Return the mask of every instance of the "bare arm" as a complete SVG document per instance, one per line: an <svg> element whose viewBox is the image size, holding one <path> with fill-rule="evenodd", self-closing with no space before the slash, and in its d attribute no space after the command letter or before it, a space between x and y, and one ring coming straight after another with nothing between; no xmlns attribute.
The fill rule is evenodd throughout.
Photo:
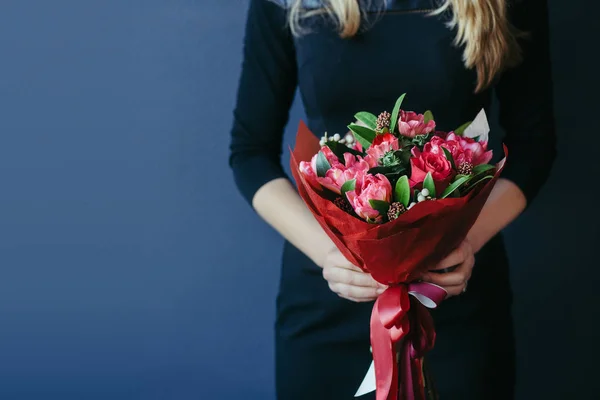
<svg viewBox="0 0 600 400"><path fill-rule="evenodd" d="M469 233L467 239L470 243L476 253L492 238L502 230L520 215L526 207L526 198L522 191L511 181L504 179L499 179L491 193L479 217Z"/></svg>
<svg viewBox="0 0 600 400"><path fill-rule="evenodd" d="M548 177L556 155L556 136L554 124L551 64L549 42L547 0L531 0L517 2L509 9L511 23L517 28L528 33L527 39L520 41L524 59L520 65L504 72L495 87L499 103L499 120L506 133L505 143L509 152L506 166L490 197L464 243L452 254L435 268L442 269L459 265L455 271L447 274L425 274L424 279L445 287L451 295L460 294L465 288L474 264L474 254L482 248L489 240L517 217L534 199Z"/></svg>
<svg viewBox="0 0 600 400"><path fill-rule="evenodd" d="M286 11L274 2L262 0L251 0L244 42L244 56L231 134L230 161L237 186L248 202L252 204L260 216L323 270L323 275L332 291L345 298L354 301L372 301L382 288L373 278L348 262L325 233L298 195L286 177L280 159L283 129L286 124L297 85L297 67L295 57L295 45L290 31L286 26Z"/></svg>
<svg viewBox="0 0 600 400"><path fill-rule="evenodd" d="M504 142L508 148L508 156L505 168L491 195L478 220L469 234L469 240L476 251L517 217L533 200L549 176L556 154L556 137L554 124L551 62L550 58L547 0L529 0L515 3L509 10L511 23L519 29L528 33L528 37L520 42L524 59L520 65L504 72L495 87L499 103L499 112L500 124L507 134Z"/></svg>
<svg viewBox="0 0 600 400"><path fill-rule="evenodd" d="M325 256L331 249L333 244L295 190L287 179L281 178L267 183L258 190L253 199L253 206L260 216L286 239L311 259L316 264L322 267Z"/></svg>
<svg viewBox="0 0 600 400"><path fill-rule="evenodd" d="M423 274L422 279L444 287L450 296L460 295L466 288L475 264L475 254L491 239L521 214L525 208L527 203L526 197L516 184L506 179L499 179L493 189L479 217L471 229L465 241L453 252L430 271ZM437 270L444 270L455 267L451 272L440 274L432 271Z"/></svg>
<svg viewBox="0 0 600 400"><path fill-rule="evenodd" d="M292 244L305 254L317 265L323 269L323 276L327 282L330 289L341 297L356 302L366 302L375 300L387 287L378 283L371 276L350 263L337 248L321 227L287 179L275 179L262 186L253 198L253 205L260 216Z"/></svg>

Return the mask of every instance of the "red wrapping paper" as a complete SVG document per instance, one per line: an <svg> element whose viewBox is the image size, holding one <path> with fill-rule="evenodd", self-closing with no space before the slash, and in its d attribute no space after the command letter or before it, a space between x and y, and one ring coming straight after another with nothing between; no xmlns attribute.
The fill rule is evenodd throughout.
<svg viewBox="0 0 600 400"><path fill-rule="evenodd" d="M422 271L434 267L460 245L475 222L504 166L505 158L497 166L494 178L462 197L420 202L396 220L382 224L370 224L339 209L331 200L326 191L318 191L307 182L299 171L299 162L310 160L320 149L319 141L304 123L300 121L295 147L291 155L291 169L300 195L321 226L348 260L373 276L375 280L392 288L402 287L406 288L408 283L415 281ZM414 382L401 382L400 394L398 391L398 372L394 361L396 349L402 353L410 352L411 356L401 355L400 369L409 368L420 371L422 353L433 347L435 333L429 312L419 304L411 307L405 298L391 301L386 291L375 305L371 323L371 336L377 383L377 400L396 400L399 394L403 399L424 399L422 373L412 374ZM383 329L378 315L382 310L395 315L397 328L384 327L387 333ZM399 310L398 306L377 304L385 298L387 303L404 303L403 309ZM412 343L394 348L394 344L410 337ZM409 388L416 393L401 393ZM407 296L407 290L402 290L400 296ZM391 351L391 358L382 354Z"/></svg>

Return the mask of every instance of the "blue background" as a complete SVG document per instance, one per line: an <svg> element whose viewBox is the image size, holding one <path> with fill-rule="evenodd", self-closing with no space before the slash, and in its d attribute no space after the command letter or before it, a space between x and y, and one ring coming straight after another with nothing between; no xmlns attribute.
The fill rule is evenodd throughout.
<svg viewBox="0 0 600 400"><path fill-rule="evenodd" d="M273 337L274 303L279 272L280 238L254 215L235 190L227 162L228 133L240 64L242 36L247 1L237 0L53 0L1 0L0 19L0 400L160 399L273 399ZM598 67L583 56L597 44L598 30L594 12L582 1L566 3L551 1L558 118L561 149L553 177L532 209L508 230L516 299L515 312L519 345L519 399L593 398L593 376L599 351L590 325L597 314L594 282L600 278L595 250L599 237L598 203L591 194L600 171L597 153ZM288 139L302 112L295 104Z"/></svg>

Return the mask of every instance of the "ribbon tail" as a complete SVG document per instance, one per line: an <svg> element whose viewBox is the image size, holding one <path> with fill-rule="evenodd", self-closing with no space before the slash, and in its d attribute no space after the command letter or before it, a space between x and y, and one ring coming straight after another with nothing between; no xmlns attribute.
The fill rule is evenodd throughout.
<svg viewBox="0 0 600 400"><path fill-rule="evenodd" d="M422 354L433 345L435 335L431 319L425 307L434 307L442 301L446 294L443 288L434 285L417 283L413 285L392 287L387 289L375 302L370 322L376 396L376 400L398 400L400 395L402 400L425 400L424 379L422 365ZM419 306L412 309L409 294L416 299ZM401 351L397 359L397 350ZM421 314L427 315L420 319Z"/></svg>
<svg viewBox="0 0 600 400"><path fill-rule="evenodd" d="M427 400L425 389L425 374L423 370L423 358L413 358L411 354L412 353L410 341L406 340L402 346L401 355L400 386L400 399L405 400Z"/></svg>
<svg viewBox="0 0 600 400"><path fill-rule="evenodd" d="M423 367L423 359L421 358L411 359L412 366L412 370L413 388L415 400L427 400L426 393L425 383L425 379Z"/></svg>
<svg viewBox="0 0 600 400"><path fill-rule="evenodd" d="M400 399L405 400L426 400L425 391L425 380L423 368L423 359L413 357L412 345L410 340L404 340L401 347L400 358L400 365L401 363L400 374L399 391Z"/></svg>
<svg viewBox="0 0 600 400"><path fill-rule="evenodd" d="M413 368L410 351L410 342L406 340L402 342L400 356L401 368L401 372L402 376L400 380L400 389L399 389L402 400L415 400L415 394L413 376Z"/></svg>
<svg viewBox="0 0 600 400"><path fill-rule="evenodd" d="M395 355L394 346L388 329L382 324L378 309L378 298L372 312L370 325L371 331L371 342L376 380L376 400L398 400L398 368Z"/></svg>

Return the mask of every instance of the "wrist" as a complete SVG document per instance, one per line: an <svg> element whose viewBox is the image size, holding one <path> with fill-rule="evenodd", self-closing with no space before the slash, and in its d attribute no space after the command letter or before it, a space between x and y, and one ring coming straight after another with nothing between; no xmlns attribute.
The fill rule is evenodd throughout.
<svg viewBox="0 0 600 400"><path fill-rule="evenodd" d="M490 240L500 232L522 212L525 206L526 202L524 195L516 185L511 182L504 180L499 180L493 189L477 220L467 235L467 239L476 254Z"/></svg>
<svg viewBox="0 0 600 400"><path fill-rule="evenodd" d="M464 239L469 243L473 252L473 254L477 254L485 244L486 243L483 239L482 241L480 234L479 236L473 229L466 235L468 236Z"/></svg>
<svg viewBox="0 0 600 400"><path fill-rule="evenodd" d="M315 246L312 252L309 257L318 267L323 268L326 260L330 253L337 248L330 238L326 236L326 240L321 241L317 246Z"/></svg>

